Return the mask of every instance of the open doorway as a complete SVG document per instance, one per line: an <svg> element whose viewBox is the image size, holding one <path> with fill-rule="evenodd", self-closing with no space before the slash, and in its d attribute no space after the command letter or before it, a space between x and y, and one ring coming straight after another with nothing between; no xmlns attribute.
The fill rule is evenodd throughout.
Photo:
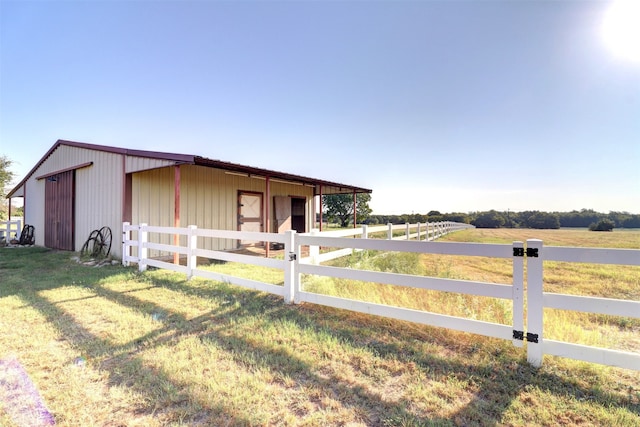
<svg viewBox="0 0 640 427"><path fill-rule="evenodd" d="M291 197L291 228L298 233L306 233L306 219L305 215L306 207L306 200L303 198Z"/></svg>
<svg viewBox="0 0 640 427"><path fill-rule="evenodd" d="M293 230L299 233L306 232L306 200L304 197L286 196L275 196L274 199L275 223L277 232L282 233L286 231Z"/></svg>

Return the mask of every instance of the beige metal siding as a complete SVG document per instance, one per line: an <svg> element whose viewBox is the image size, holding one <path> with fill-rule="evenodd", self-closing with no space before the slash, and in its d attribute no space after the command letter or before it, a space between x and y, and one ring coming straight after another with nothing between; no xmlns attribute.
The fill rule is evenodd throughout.
<svg viewBox="0 0 640 427"><path fill-rule="evenodd" d="M180 169L181 184L180 189L180 227L195 225L200 228L211 229L238 230L237 215L238 191L260 192L266 198L266 180L230 174L222 170L200 166L182 165ZM133 174L132 185L132 224L146 223L155 226L174 227L174 204L175 198L174 187L175 167L168 167ZM272 223L275 217L273 202L273 196L297 196L306 198L307 230L313 227L313 187L271 181L271 200L265 201L270 210L269 216ZM228 239L220 240L200 238L199 247L214 250L228 250L237 248L237 241ZM150 235L149 240L156 243L173 244L173 236ZM149 256L162 256L168 254L151 251ZM181 245L186 245L186 239L181 237ZM271 225L271 232L277 230Z"/></svg>
<svg viewBox="0 0 640 427"><path fill-rule="evenodd" d="M112 230L112 241L111 254L115 257L121 257L123 185L122 155L98 151L92 151L94 164L92 167L76 170L76 250L80 249L92 230L107 226Z"/></svg>
<svg viewBox="0 0 640 427"><path fill-rule="evenodd" d="M195 225L200 228L230 230L237 230L237 198L239 189L258 192L264 192L264 181L228 174L218 169L196 166L181 166L181 226ZM238 246L236 240L200 239L199 245L204 248L214 250L223 250L234 249Z"/></svg>
<svg viewBox="0 0 640 427"><path fill-rule="evenodd" d="M157 159L149 158L145 157L131 156L127 156L125 162L125 167L126 173L130 173L154 169L170 166L174 164L174 162L169 160Z"/></svg>
<svg viewBox="0 0 640 427"><path fill-rule="evenodd" d="M145 223L152 226L174 227L174 168L168 168L156 169L133 174L132 179L132 224L138 224ZM173 238L165 234L149 233L148 238L150 242L166 244L173 244ZM161 255L158 251L153 250L149 252L149 256L154 257Z"/></svg>
<svg viewBox="0 0 640 427"><path fill-rule="evenodd" d="M238 191L258 192L263 194L264 202L269 208L269 216L272 223L270 232L276 232L273 223L275 216L273 201L273 196L296 196L307 197L307 229L312 229L313 221L309 214L313 201L313 188L306 186L271 181L270 200L266 201L266 179L241 176L227 173L222 170L198 166L190 166L182 165L181 170L181 226L195 225L199 228L233 230L238 230L237 215ZM219 250L232 249L237 246L236 242L227 240L223 242L200 242L206 249Z"/></svg>
<svg viewBox="0 0 640 427"><path fill-rule="evenodd" d="M111 253L116 257L121 257L120 237L122 232L122 190L123 186L122 161L121 155L117 154L64 145L60 145L40 166L33 174L27 183L27 211L28 219L36 228L36 244L44 245L44 192L45 180L36 180L37 177L83 164L92 161L93 165L75 171L75 233L74 246L76 251L80 250L84 242L92 230L106 226L111 227L113 238Z"/></svg>
<svg viewBox="0 0 640 427"><path fill-rule="evenodd" d="M25 188L26 196L24 200L25 206L25 223L34 226L35 244L39 246L44 246L44 228L45 218L44 214L45 188L45 184L44 180L36 180L34 175L25 184Z"/></svg>

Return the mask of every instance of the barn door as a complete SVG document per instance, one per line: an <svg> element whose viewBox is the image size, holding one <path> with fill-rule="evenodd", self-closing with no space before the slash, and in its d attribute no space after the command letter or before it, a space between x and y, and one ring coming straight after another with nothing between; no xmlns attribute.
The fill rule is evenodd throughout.
<svg viewBox="0 0 640 427"><path fill-rule="evenodd" d="M263 206L262 193L246 192L239 192L238 199L238 231L255 232L259 232L263 231ZM240 245L246 245L255 244L260 242L248 240L241 240Z"/></svg>
<svg viewBox="0 0 640 427"><path fill-rule="evenodd" d="M47 177L45 183L45 246L49 248L74 251L74 191L75 171L72 170Z"/></svg>
<svg viewBox="0 0 640 427"><path fill-rule="evenodd" d="M274 198L276 229L277 233L283 233L286 231L291 230L291 199L286 196L275 196Z"/></svg>

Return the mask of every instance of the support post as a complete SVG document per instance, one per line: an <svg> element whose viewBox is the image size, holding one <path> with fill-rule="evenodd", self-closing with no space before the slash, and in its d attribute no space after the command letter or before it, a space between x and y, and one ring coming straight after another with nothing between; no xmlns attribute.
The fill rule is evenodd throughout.
<svg viewBox="0 0 640 427"><path fill-rule="evenodd" d="M536 239L529 239L527 242L527 335L527 358L529 363L536 367L541 367L543 360L543 259L542 255L543 241Z"/></svg>
<svg viewBox="0 0 640 427"><path fill-rule="evenodd" d="M512 322L514 333L514 337L512 341L514 346L522 348L524 345L524 274L524 256L516 255L523 252L523 242L514 240L513 245L514 254L512 264L512 275L513 279L512 288L512 302L513 306L512 311ZM518 338L516 338L516 330L518 333Z"/></svg>
<svg viewBox="0 0 640 427"><path fill-rule="evenodd" d="M322 231L323 221L323 196L322 191L323 193L323 187L321 183L319 186L319 228L320 232Z"/></svg>
<svg viewBox="0 0 640 427"><path fill-rule="evenodd" d="M354 188L353 195L353 228L356 228L357 226L357 194L355 189Z"/></svg>
<svg viewBox="0 0 640 427"><path fill-rule="evenodd" d="M387 239L390 240L392 240L393 236L393 227L392 223L388 223Z"/></svg>
<svg viewBox="0 0 640 427"><path fill-rule="evenodd" d="M176 165L174 168L174 227L179 228L180 226L180 183L181 179L180 170L180 166ZM173 259L174 264L179 264L180 259L180 255L178 252L174 252ZM174 246L179 246L180 241L180 237L177 233L174 236Z"/></svg>
<svg viewBox="0 0 640 427"><path fill-rule="evenodd" d="M270 227L271 221L269 213L272 205L270 191L270 177L268 174L265 179L266 202L264 204L264 212L265 224L264 229L266 233L270 233ZM270 253L270 241L264 242L265 246L265 257L269 259Z"/></svg>
<svg viewBox="0 0 640 427"><path fill-rule="evenodd" d="M196 225L188 225L187 244L187 280L190 280L193 276L193 272L197 267L197 257L196 253L197 245L197 234L194 232L198 229Z"/></svg>
<svg viewBox="0 0 640 427"><path fill-rule="evenodd" d="M128 222L123 222L122 233L122 265L126 267L130 265L129 259L130 253L130 246L126 242L130 239L131 233L129 229L130 223Z"/></svg>
<svg viewBox="0 0 640 427"><path fill-rule="evenodd" d="M406 240L410 240L410 224L408 223L405 224L406 232Z"/></svg>
<svg viewBox="0 0 640 427"><path fill-rule="evenodd" d="M139 224L138 233L138 268L140 272L146 271L147 267L146 262L148 255L148 250L146 246L148 239L148 232L146 231L147 223Z"/></svg>

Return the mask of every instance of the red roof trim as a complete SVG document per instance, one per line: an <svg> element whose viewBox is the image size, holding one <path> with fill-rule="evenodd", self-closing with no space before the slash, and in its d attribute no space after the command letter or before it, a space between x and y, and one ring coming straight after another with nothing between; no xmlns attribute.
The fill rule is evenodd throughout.
<svg viewBox="0 0 640 427"><path fill-rule="evenodd" d="M39 180L47 178L55 175L73 170L76 170L91 166L93 165L93 162L87 162L82 164L70 167L60 170L52 172L36 177L36 180Z"/></svg>

